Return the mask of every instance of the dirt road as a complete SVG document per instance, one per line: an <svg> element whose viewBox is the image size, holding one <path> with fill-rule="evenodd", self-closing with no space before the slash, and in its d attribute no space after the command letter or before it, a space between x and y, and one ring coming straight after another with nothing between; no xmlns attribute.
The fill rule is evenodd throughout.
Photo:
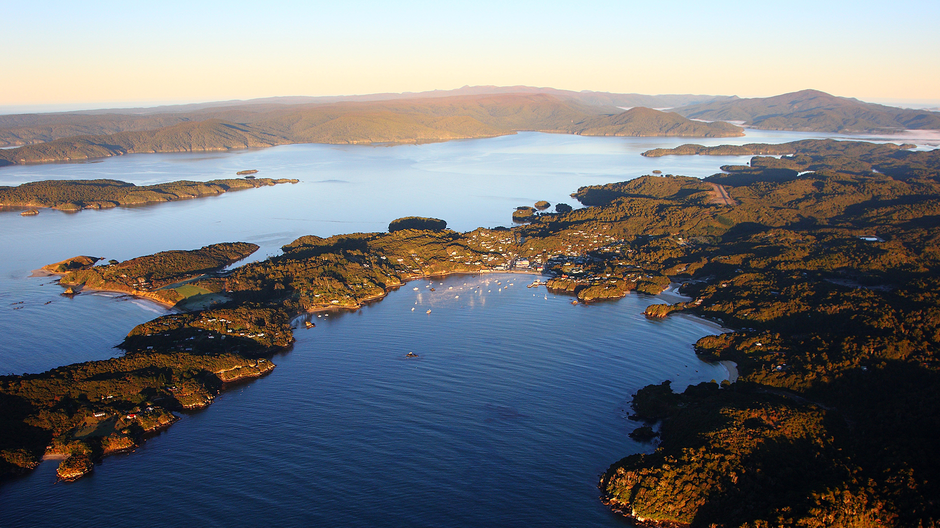
<svg viewBox="0 0 940 528"><path fill-rule="evenodd" d="M738 205L736 201L732 199L723 186L713 183L709 183L712 187L710 203L732 206Z"/></svg>

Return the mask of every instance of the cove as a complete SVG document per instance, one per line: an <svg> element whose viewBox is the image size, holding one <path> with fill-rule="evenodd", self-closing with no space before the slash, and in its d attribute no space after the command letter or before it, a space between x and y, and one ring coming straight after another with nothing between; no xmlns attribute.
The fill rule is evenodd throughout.
<svg viewBox="0 0 940 528"><path fill-rule="evenodd" d="M716 330L691 318L645 319L641 310L655 298L634 294L615 302L572 306L569 297L549 294L542 288L525 288L532 276L488 274L479 276L454 276L435 282L435 293L418 280L358 311L314 317L315 329L297 329L294 349L273 358L278 367L272 374L224 393L207 410L182 415L184 419L131 454L107 458L92 475L72 484L54 484L54 463L47 463L28 476L4 486L0 498L0 517L3 525L91 525L109 521L123 503L137 505L120 513L122 522L166 526L197 522L212 525L247 525L265 522L274 510L284 524L343 524L355 526L524 525L623 525L597 501L596 478L621 454L651 449L626 437L636 424L626 419L628 396L650 381L669 379L677 386L727 377L723 367L702 362L693 355L691 343Z"/></svg>

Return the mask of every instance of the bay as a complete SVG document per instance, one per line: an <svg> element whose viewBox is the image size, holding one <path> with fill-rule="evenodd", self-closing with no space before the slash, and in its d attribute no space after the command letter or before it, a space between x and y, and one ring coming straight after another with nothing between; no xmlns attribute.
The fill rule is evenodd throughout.
<svg viewBox="0 0 940 528"><path fill-rule="evenodd" d="M209 409L190 414L131 454L107 458L90 477L69 484L55 483L55 462L45 463L28 476L0 485L0 526L181 525L252 525L267 522L275 511L281 524L343 524L355 526L524 525L623 525L597 501L596 479L621 456L652 449L626 437L637 424L626 419L630 395L644 385L670 379L676 387L727 377L723 367L701 363L691 351L695 339L721 330L691 318L645 319L640 312L657 299L636 294L615 302L572 307L570 299L523 287L532 277L517 274L449 277L431 293L424 283L414 283L355 313L316 319L317 328L297 331L294 349L273 358L278 367L271 375L223 393ZM82 294L68 300L51 278L29 277L32 269L79 254L124 259L168 249L190 249L221 241L248 241L262 247L250 260L263 259L301 235L385 230L390 219L408 215L443 217L456 231L509 224L512 209L539 200L576 204L568 195L580 186L625 180L655 171L701 177L716 173L720 165L746 162L748 157L690 157L642 158L641 151L686 143L681 138L604 138L525 133L492 139L387 147L299 145L230 153L133 155L86 163L0 168L0 185L62 178L114 178L139 184L232 177L237 170L259 169L258 177L297 178L302 182L174 203L68 214L46 210L31 218L0 211L0 373L40 372L59 365L116 356L115 346L132 327L168 311L149 302L111 294ZM793 141L806 134L749 131L747 138L704 140L704 144Z"/></svg>

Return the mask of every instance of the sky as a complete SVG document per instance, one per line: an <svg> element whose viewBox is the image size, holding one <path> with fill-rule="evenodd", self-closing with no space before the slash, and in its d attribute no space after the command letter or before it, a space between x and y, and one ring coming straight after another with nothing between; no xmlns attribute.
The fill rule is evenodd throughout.
<svg viewBox="0 0 940 528"><path fill-rule="evenodd" d="M42 111L184 103L280 96L342 95L453 89L468 85L528 86L643 94L685 93L763 97L809 88L868 101L940 105L940 3L936 0L883 2L806 0L748 2L710 1L516 1L508 0L371 2L354 0L321 2L257 1L65 2L45 0L41 2L6 2L1 9L0 111Z"/></svg>

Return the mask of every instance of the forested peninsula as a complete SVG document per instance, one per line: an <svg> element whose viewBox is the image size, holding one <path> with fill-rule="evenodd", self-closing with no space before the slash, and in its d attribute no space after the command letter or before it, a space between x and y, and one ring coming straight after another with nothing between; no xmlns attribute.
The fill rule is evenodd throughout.
<svg viewBox="0 0 940 528"><path fill-rule="evenodd" d="M546 287L586 303L617 298L634 291L655 294L677 281L691 300L672 305L652 304L646 315L658 318L679 311L719 321L732 332L700 339L695 349L702 358L737 362L740 377L734 384L703 383L676 395L666 379L644 388L632 397L637 439L658 439L655 449L614 462L599 483L603 502L643 526L929 526L940 520L940 456L933 447L940 428L940 174L940 151L923 152L859 142L816 141L804 143L801 155L760 158L704 180L677 176L645 176L626 182L580 188L574 196L589 207L562 212L533 211L520 226L457 233L428 218L415 230L400 221L393 232L303 237L283 247L283 254L223 272L213 265L252 249L235 245L99 265L86 258L56 269L75 291L111 280L140 293L163 295L185 311L163 316L130 330L119 358L62 367L42 374L0 377L0 471L7 475L33 468L45 452L67 457L59 469L63 479L81 475L95 458L140 443L144 431L172 422L174 410L207 405L228 380L270 371L270 352L290 346L293 318L317 310L355 309L416 277L512 269L535 269L549 275Z"/></svg>
<svg viewBox="0 0 940 528"><path fill-rule="evenodd" d="M74 212L84 209L103 209L121 206L134 206L217 195L231 191L269 186L286 183L299 183L297 179L277 179L248 177L241 179L224 179L205 182L181 181L143 186L111 179L89 180L51 180L25 183L15 187L0 186L0 207L42 207Z"/></svg>

